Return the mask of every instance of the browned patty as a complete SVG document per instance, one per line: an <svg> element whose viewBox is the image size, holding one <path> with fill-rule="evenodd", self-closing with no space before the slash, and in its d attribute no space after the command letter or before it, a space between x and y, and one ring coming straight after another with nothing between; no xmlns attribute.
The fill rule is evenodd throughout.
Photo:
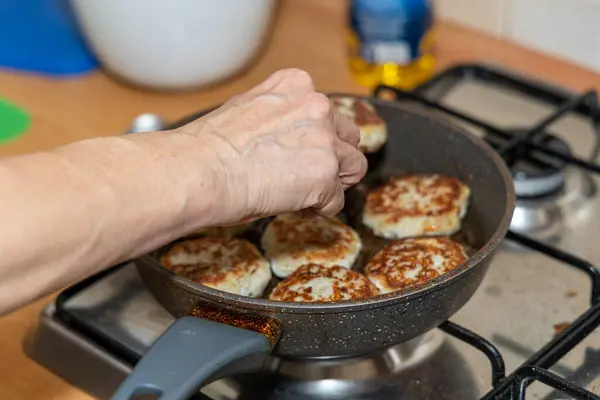
<svg viewBox="0 0 600 400"><path fill-rule="evenodd" d="M363 212L363 223L370 228L379 236L390 238L402 238L426 235L451 235L460 229L462 219L466 213L470 191L468 187L457 178L434 174L416 174L390 178L385 184L370 192L367 196Z"/></svg>
<svg viewBox="0 0 600 400"><path fill-rule="evenodd" d="M271 300L290 302L325 302L360 299L376 295L379 293L377 289L364 275L340 266L326 266L315 264L305 264L274 288L270 296Z"/></svg>
<svg viewBox="0 0 600 400"><path fill-rule="evenodd" d="M337 219L305 219L296 214L283 214L276 217L267 227L262 237L262 246L270 262L273 273L280 278L285 278L302 265L312 263L323 265L337 265L349 268L353 265L361 249L361 242L358 233Z"/></svg>
<svg viewBox="0 0 600 400"><path fill-rule="evenodd" d="M378 289L383 293L391 292L426 282L452 270L467 260L467 256L462 246L448 237L431 237L399 240L391 243L378 252L368 263L364 270L365 274Z"/></svg>
<svg viewBox="0 0 600 400"><path fill-rule="evenodd" d="M384 122L374 110L372 105L363 100L350 97L334 97L332 100L333 107L337 109L342 108L348 108L352 111L355 123L359 126L374 124L383 124Z"/></svg>
<svg viewBox="0 0 600 400"><path fill-rule="evenodd" d="M161 263L168 269L188 279L203 285L232 293L255 297L261 295L271 278L271 274L268 262L254 245L247 241L242 239L218 237L202 237L202 238L186 240L172 246L161 258Z"/></svg>
<svg viewBox="0 0 600 400"><path fill-rule="evenodd" d="M332 97L332 106L337 113L345 116L353 120L358 127L360 132L360 138L359 149L365 153L373 153L377 151L384 145L387 140L387 127L383 119L377 113L373 105L363 100L348 96L344 97Z"/></svg>
<svg viewBox="0 0 600 400"><path fill-rule="evenodd" d="M241 225L230 226L222 227L213 227L203 228L195 231L186 236L190 237L209 236L213 237L217 237L232 238L246 232L250 226L250 224L243 224Z"/></svg>

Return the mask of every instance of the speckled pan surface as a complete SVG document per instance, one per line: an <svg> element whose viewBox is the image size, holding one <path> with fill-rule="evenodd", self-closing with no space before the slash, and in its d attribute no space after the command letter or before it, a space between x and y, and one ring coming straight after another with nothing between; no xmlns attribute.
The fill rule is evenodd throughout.
<svg viewBox="0 0 600 400"><path fill-rule="evenodd" d="M362 235L364 248L363 262L386 243L372 236L360 221L362 203L368 190L384 181L389 176L411 173L437 173L461 178L471 189L471 201L461 232L454 237L471 249L469 260L455 270L423 284L400 291L361 300L319 304L311 303L285 303L239 296L218 291L192 283L175 275L161 266L154 255L142 257L136 263L143 281L158 301L175 316L184 316L200 302L209 302L222 308L257 313L278 319L283 325L283 333L273 352L282 356L301 357L325 357L353 355L366 353L408 340L439 325L462 307L476 291L488 268L496 248L504 237L511 219L514 203L513 183L509 172L503 162L492 149L479 139L449 123L423 111L377 99L364 98L373 104L388 126L389 135L387 143L370 165L368 176L361 184L347 193L344 214L349 222Z"/></svg>

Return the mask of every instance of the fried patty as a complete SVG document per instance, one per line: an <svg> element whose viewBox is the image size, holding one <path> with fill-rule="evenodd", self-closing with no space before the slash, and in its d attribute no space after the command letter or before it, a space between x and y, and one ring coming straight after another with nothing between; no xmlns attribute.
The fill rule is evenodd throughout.
<svg viewBox="0 0 600 400"><path fill-rule="evenodd" d="M217 237L232 238L238 235L245 233L249 228L250 224L243 224L241 225L230 226L224 227L209 227L200 229L195 231L188 235L188 237L208 236Z"/></svg>
<svg viewBox="0 0 600 400"><path fill-rule="evenodd" d="M202 238L186 240L172 246L161 258L161 262L165 267L182 276L197 283L216 289L236 294L253 297L260 297L272 277L268 261L264 258L256 247L246 240L241 239L217 237L202 237Z"/></svg>
<svg viewBox="0 0 600 400"><path fill-rule="evenodd" d="M435 237L433 238L414 238L395 241L380 250L367 264L364 269L364 273L373 284L378 288L381 293L388 293L428 281L452 270L467 260L467 254L460 244L447 237Z"/></svg>
<svg viewBox="0 0 600 400"><path fill-rule="evenodd" d="M270 296L271 300L290 302L325 302L345 300L361 299L379 294L378 290L366 277L359 273L340 266L326 266L315 264L308 264L300 267L286 279L279 283L273 290Z"/></svg>
<svg viewBox="0 0 600 400"><path fill-rule="evenodd" d="M337 265L347 268L351 267L357 258L361 248L361 241L359 236L353 229L336 219L304 219L295 214L282 214L269 223L262 237L262 246L271 265L272 270L275 275L281 278L287 277L303 264L314 263L326 266Z"/></svg>
<svg viewBox="0 0 600 400"><path fill-rule="evenodd" d="M469 187L456 178L433 174L399 176L392 178L385 184L369 193L366 199L363 211L363 223L372 230L375 235L394 239L421 236L451 235L461 229L461 222L467 211L470 193Z"/></svg>
<svg viewBox="0 0 600 400"><path fill-rule="evenodd" d="M360 132L360 136L359 149L365 153L373 153L379 151L387 140L388 134L385 122L380 118L375 109L371 104L365 101L351 97L332 97L332 104L335 111L352 119L358 127Z"/></svg>

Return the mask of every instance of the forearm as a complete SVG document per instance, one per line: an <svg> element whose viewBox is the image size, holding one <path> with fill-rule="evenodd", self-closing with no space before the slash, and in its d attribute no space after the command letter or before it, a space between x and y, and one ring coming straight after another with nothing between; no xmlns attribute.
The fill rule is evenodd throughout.
<svg viewBox="0 0 600 400"><path fill-rule="evenodd" d="M46 152L0 160L0 186L2 193L0 200L0 251L3 256L0 266L0 313L7 312L23 304L101 269L147 252L193 229L209 224L213 190L211 173L200 165L193 173L178 157L178 151L187 139L174 134L167 139L164 133L114 138L96 139L77 143ZM192 179L197 186L205 188L202 203L189 204L188 190Z"/></svg>

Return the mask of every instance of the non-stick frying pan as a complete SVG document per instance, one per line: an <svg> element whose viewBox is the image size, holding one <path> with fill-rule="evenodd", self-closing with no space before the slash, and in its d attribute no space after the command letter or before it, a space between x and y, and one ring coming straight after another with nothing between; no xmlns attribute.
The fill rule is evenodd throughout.
<svg viewBox="0 0 600 400"><path fill-rule="evenodd" d="M495 250L504 237L512 216L514 197L511 175L501 158L482 140L443 120L423 111L411 110L398 104L376 99L365 99L373 103L388 127L389 137L375 169L371 168L365 181L347 193L347 202L344 212L348 222L362 233L367 250L378 244L360 225L361 193L387 176L408 173L437 173L458 177L469 185L473 196L458 239L472 250L469 260L451 272L425 283L396 292L358 301L345 301L329 303L284 303L226 293L197 284L177 276L160 265L157 254L148 255L135 262L146 287L173 316L179 317L149 350L114 396L115 400L129 399L140 393L151 393L162 399L184 399L204 384L228 375L258 370L270 353L283 357L312 358L353 356L368 353L406 341L438 326L461 308L473 295L487 271Z"/></svg>

